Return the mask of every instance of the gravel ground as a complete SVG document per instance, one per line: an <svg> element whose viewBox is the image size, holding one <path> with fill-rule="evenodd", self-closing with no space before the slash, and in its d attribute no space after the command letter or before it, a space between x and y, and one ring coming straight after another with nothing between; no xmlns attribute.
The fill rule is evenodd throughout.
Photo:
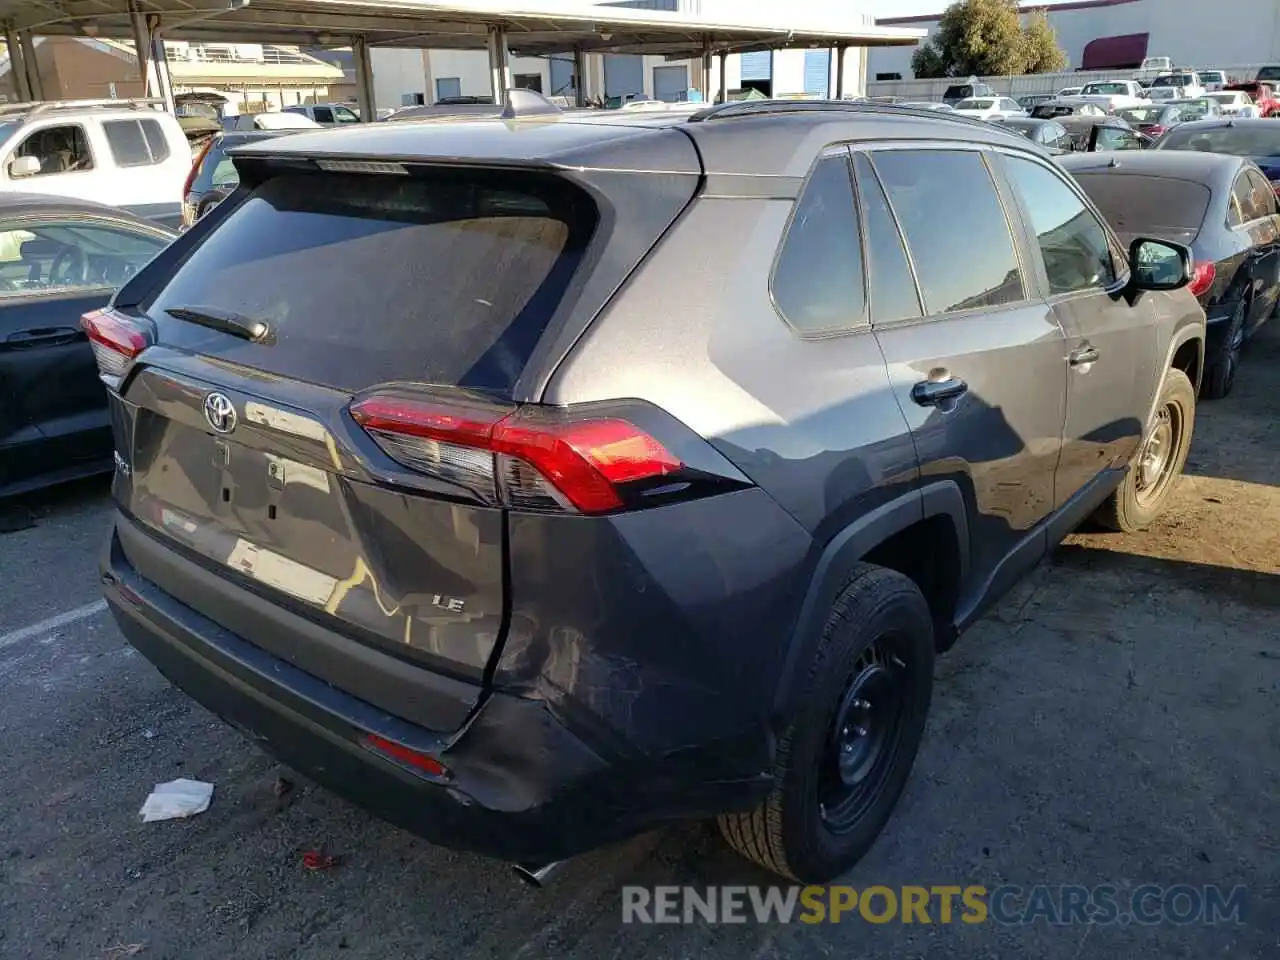
<svg viewBox="0 0 1280 960"><path fill-rule="evenodd" d="M524 887L500 864L427 846L305 782L278 798L277 776L292 776L175 690L129 649L97 602L96 557L110 517L105 482L73 486L4 510L0 568L9 571L0 613L0 958L444 957L931 957L1275 957L1280 949L1280 860L1277 855L1280 765L1274 706L1280 687L1280 412L1280 322L1249 348L1236 393L1227 401L1202 405L1189 472L1166 519L1143 536L1078 534L1020 585L940 663L934 711L913 779L886 834L848 880L852 884L1073 884L1247 885L1245 923L1218 925L885 924L636 926L621 923L621 885L770 883L770 878L730 854L709 826L694 824L656 833L574 860L542 891ZM142 825L135 814L153 784L181 775L215 782L213 807L191 821ZM332 871L306 871L300 855L315 848L340 858Z"/></svg>

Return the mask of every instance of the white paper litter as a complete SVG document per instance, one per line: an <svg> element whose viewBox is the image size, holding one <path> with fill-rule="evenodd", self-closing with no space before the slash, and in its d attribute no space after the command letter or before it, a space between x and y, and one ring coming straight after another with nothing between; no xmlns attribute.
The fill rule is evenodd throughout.
<svg viewBox="0 0 1280 960"><path fill-rule="evenodd" d="M157 784L142 806L139 814L143 823L190 817L204 812L210 806L214 784L181 778L167 783Z"/></svg>

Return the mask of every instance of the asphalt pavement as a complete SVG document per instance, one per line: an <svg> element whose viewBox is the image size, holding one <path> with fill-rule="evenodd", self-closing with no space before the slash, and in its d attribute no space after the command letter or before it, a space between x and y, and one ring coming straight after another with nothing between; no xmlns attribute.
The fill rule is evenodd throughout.
<svg viewBox="0 0 1280 960"><path fill-rule="evenodd" d="M774 879L732 855L709 824L678 825L574 860L542 891L524 886L504 864L428 846L291 774L174 689L126 645L99 601L96 561L111 519L106 481L79 484L0 509L0 568L8 581L0 598L0 958L412 957L838 958L1262 958L1280 954L1280 859L1277 855L1280 767L1275 705L1280 687L1280 557L1273 523L1280 514L1280 402L1272 386L1280 358L1280 329L1247 353L1236 397L1202 408L1192 471L1170 520L1147 536L1077 536L1019 586L940 662L933 714L912 781L884 836L845 882L853 885L1114 886L1122 898L1143 885L1246 888L1241 923L1046 923L869 923L855 913L839 924L623 924L622 886L771 884ZM185 776L215 783L212 807L189 821L141 824L137 811L155 783ZM301 861L308 850L337 858L330 870L308 871Z"/></svg>

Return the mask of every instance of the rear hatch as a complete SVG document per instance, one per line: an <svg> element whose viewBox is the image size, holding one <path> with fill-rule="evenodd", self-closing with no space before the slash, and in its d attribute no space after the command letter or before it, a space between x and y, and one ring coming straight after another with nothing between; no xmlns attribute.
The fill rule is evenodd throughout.
<svg viewBox="0 0 1280 960"><path fill-rule="evenodd" d="M495 490L495 454L437 441L444 431L488 429L517 408L518 385L543 337L562 330L565 314L595 312L583 278L594 270L617 271L611 291L656 239L661 223L643 243L632 230L617 255L598 266L610 233L591 190L547 171L402 166L364 162L374 173L322 172L293 161L246 178L239 195L181 240L174 264L133 304L124 290L107 320L143 331L143 346L114 400L118 449L126 462L117 473L115 496L130 523L121 523L123 549L138 571L207 617L320 677L406 716L413 708L378 697L376 683L355 684L352 671L381 657L476 685L470 702L407 717L451 730L463 722L507 629L505 509ZM158 544L325 630L329 643L311 646L214 602L138 537ZM692 177L682 196L666 195L669 224L697 184ZM396 419L418 417L406 434ZM364 400L363 427L352 415ZM99 356L105 374L115 358Z"/></svg>

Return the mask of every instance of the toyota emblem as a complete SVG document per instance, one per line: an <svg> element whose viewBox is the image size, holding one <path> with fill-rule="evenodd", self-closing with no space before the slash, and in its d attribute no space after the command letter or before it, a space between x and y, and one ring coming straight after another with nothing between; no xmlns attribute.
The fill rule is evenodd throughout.
<svg viewBox="0 0 1280 960"><path fill-rule="evenodd" d="M212 392L206 398L204 404L204 414L207 421L214 431L225 434L234 431L237 421L237 416L234 405L230 398L220 392Z"/></svg>

